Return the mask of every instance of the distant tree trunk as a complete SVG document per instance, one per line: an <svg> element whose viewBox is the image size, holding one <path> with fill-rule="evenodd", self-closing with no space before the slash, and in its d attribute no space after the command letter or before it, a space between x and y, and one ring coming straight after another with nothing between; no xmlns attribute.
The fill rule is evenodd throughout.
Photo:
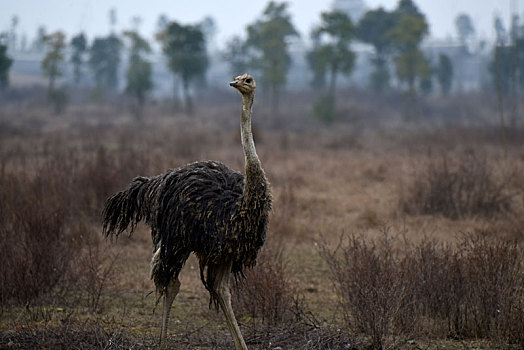
<svg viewBox="0 0 524 350"><path fill-rule="evenodd" d="M272 85L271 88L270 92L271 96L271 110L273 114L276 114L278 112L279 106L280 89L279 89L278 85Z"/></svg>
<svg viewBox="0 0 524 350"><path fill-rule="evenodd" d="M49 76L48 91L48 95L51 95L55 89L56 72L57 70L54 65L51 68Z"/></svg>
<svg viewBox="0 0 524 350"><path fill-rule="evenodd" d="M179 83L176 74L173 74L173 109L176 113L177 112L180 110L179 95Z"/></svg>
<svg viewBox="0 0 524 350"><path fill-rule="evenodd" d="M48 89L48 93L49 95L55 90L54 86L55 88L55 78L52 76L51 75L49 79Z"/></svg>
<svg viewBox="0 0 524 350"><path fill-rule="evenodd" d="M193 116L193 105L191 95L189 91L189 82L188 80L183 78L183 87L185 106L185 111L188 115Z"/></svg>
<svg viewBox="0 0 524 350"><path fill-rule="evenodd" d="M507 157L507 147L505 133L504 119L503 100L502 85L501 78L501 74L499 64L500 64L499 51L496 47L495 52L495 73L497 93L498 104L499 116L501 136L501 141L504 153L504 157Z"/></svg>
<svg viewBox="0 0 524 350"><path fill-rule="evenodd" d="M381 93L385 91L389 86L389 73L387 68L385 55L381 52L377 52L377 56L373 61L374 69L375 69L371 76L372 77L371 82L371 86L374 91Z"/></svg>
<svg viewBox="0 0 524 350"><path fill-rule="evenodd" d="M416 95L415 83L415 79L414 75L410 75L407 80L408 84L409 94L413 96Z"/></svg>
<svg viewBox="0 0 524 350"><path fill-rule="evenodd" d="M336 66L333 66L330 73L330 78L328 94L334 99L335 99L336 83L336 81L338 69Z"/></svg>
<svg viewBox="0 0 524 350"><path fill-rule="evenodd" d="M510 129L512 133L517 129L518 110L517 83L518 83L517 74L516 50L515 48L512 50L511 61L511 108Z"/></svg>
<svg viewBox="0 0 524 350"><path fill-rule="evenodd" d="M139 122L143 121L142 120L143 113L143 109L145 102L145 96L141 93L137 93L135 97L135 107L133 111L134 118Z"/></svg>

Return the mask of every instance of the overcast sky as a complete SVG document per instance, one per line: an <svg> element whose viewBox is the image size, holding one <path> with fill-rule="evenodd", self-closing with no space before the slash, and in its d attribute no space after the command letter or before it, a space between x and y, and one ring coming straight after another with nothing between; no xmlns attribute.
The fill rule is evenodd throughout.
<svg viewBox="0 0 524 350"><path fill-rule="evenodd" d="M97 35L106 35L109 30L108 11L114 7L117 12L117 31L131 28L131 17L138 16L142 17L141 33L148 37L152 37L159 14L166 14L169 18L185 23L197 23L207 16L214 17L218 28L217 37L219 44L236 34L244 35L246 24L253 22L261 13L267 4L265 0L123 0L0 0L0 31L9 30L12 16L16 14L19 18L19 33L25 33L31 41L39 25L44 25L48 32L63 30L69 35L84 31L90 39ZM454 23L457 14L465 12L472 17L477 33L482 38L494 38L493 19L495 15L501 16L506 26L509 22L511 2L515 3L518 13L524 13L524 0L415 0L421 11L426 14L430 27L431 37L444 38L456 35ZM294 23L303 36L308 36L311 28L318 22L318 16L321 11L329 10L333 0L288 0L290 12ZM397 4L398 0L366 0L367 7L374 8L381 6L391 10Z"/></svg>

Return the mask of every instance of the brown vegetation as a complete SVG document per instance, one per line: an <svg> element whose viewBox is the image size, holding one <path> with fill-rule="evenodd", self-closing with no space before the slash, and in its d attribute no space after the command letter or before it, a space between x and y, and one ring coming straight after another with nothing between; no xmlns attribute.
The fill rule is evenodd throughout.
<svg viewBox="0 0 524 350"><path fill-rule="evenodd" d="M524 250L517 243L472 236L464 236L456 243L443 244L429 239L416 244L411 244L397 237L392 237L388 229L384 227L381 238L371 241L359 236L347 236L336 251L325 248L321 251L333 274L347 326L352 332L358 332L370 337L374 349L398 348L398 342L411 338L427 335L440 338L451 337L456 339L479 338L497 340L509 344L523 345L522 329L524 329Z"/></svg>
<svg viewBox="0 0 524 350"><path fill-rule="evenodd" d="M443 127L437 113L453 113L452 101L432 110L431 120L405 123L397 112L387 113L396 96L385 96L381 106L363 92L354 91L354 97L340 100L340 110L359 112L343 116L337 125L320 127L315 120L307 118L306 96L290 94L289 99L295 107L286 117L267 114L260 104L255 106L256 146L272 186L274 205L267 245L253 270L248 271L246 281L234 291L235 306L249 349L296 349L437 348L444 343L451 348L523 347L524 308L522 243L524 222L522 137L509 138L507 157L500 149L499 134L479 122L474 129L458 125ZM238 110L230 106L227 95L214 106L203 106L194 118L167 115L165 106L159 104L144 113L149 116L137 127L132 116L116 112L109 106L71 106L63 115L53 116L40 108L5 105L0 110L0 348L82 349L103 348L114 349L155 347L160 319L149 273L151 242L146 227L138 227L132 238L122 237L112 245L102 239L99 213L108 195L123 188L135 175L151 175L196 160L217 159L240 171L244 162L238 138ZM179 349L193 348L220 349L232 347L221 316L208 309L207 295L199 280L197 262L190 257L181 275L182 289L174 307L169 345ZM491 108L478 108L479 97L471 95L461 110L470 124L478 111L485 122ZM342 232L358 232L345 238L336 250ZM320 254L316 242L324 241Z"/></svg>
<svg viewBox="0 0 524 350"><path fill-rule="evenodd" d="M456 157L444 156L430 159L425 169L419 170L417 176L407 190L407 194L402 197L402 207L407 213L418 214L442 215L454 219L460 219L478 216L488 218L512 211L514 199L524 193L524 188L515 188L514 180L518 176L514 171L509 174L496 174L496 170L508 170L502 166L502 161L488 162L487 155L479 155L472 151L465 153L459 153Z"/></svg>

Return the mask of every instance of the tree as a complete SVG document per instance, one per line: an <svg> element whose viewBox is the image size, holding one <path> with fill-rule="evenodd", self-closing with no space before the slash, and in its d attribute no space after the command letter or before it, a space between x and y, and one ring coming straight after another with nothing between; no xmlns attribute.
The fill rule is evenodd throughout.
<svg viewBox="0 0 524 350"><path fill-rule="evenodd" d="M55 85L56 79L60 78L64 73L65 53L65 36L63 32L58 31L52 34L46 35L43 39L46 46L46 55L41 64L41 68L44 75L49 78L48 93L51 94L55 89Z"/></svg>
<svg viewBox="0 0 524 350"><path fill-rule="evenodd" d="M93 74L97 88L100 89L105 89L116 90L118 86L118 70L120 63L121 41L114 35L112 34L107 37L101 38L95 38L89 52L90 56L88 62Z"/></svg>
<svg viewBox="0 0 524 350"><path fill-rule="evenodd" d="M506 31L500 18L496 18L495 23L495 29L497 33L497 41L494 50L494 56L489 68L492 75L494 85L496 89L499 102L500 113L502 119L502 110L504 97L506 97L510 112L510 122L511 130L515 130L519 114L518 107L518 99L522 88L524 88L524 34L524 26L518 26L517 20L513 17L511 30L508 44Z"/></svg>
<svg viewBox="0 0 524 350"><path fill-rule="evenodd" d="M226 42L226 47L224 52L223 57L229 64L231 76L236 76L245 72L247 72L249 65L249 51L245 41L243 41L241 37L237 36L233 36L230 40Z"/></svg>
<svg viewBox="0 0 524 350"><path fill-rule="evenodd" d="M9 85L9 71L13 62L13 61L7 54L7 45L4 44L0 42L0 90L2 90L6 89Z"/></svg>
<svg viewBox="0 0 524 350"><path fill-rule="evenodd" d="M496 34L496 41L497 45L502 45L506 44L507 40L507 33L502 20L499 16L497 16L494 21L494 25Z"/></svg>
<svg viewBox="0 0 524 350"><path fill-rule="evenodd" d="M390 73L387 65L388 59L392 52L394 44L392 39L390 33L396 23L396 16L391 12L386 11L382 8L368 11L360 20L357 27L357 37L362 41L373 45L375 50L373 62L375 69L371 75L370 84L372 89L378 92L383 91L389 87Z"/></svg>
<svg viewBox="0 0 524 350"><path fill-rule="evenodd" d="M438 83L439 83L442 94L447 96L451 90L453 77L453 66L451 61L449 57L443 53L439 55L438 65L436 69L436 74Z"/></svg>
<svg viewBox="0 0 524 350"><path fill-rule="evenodd" d="M308 61L318 80L324 81L326 75L329 75L329 81L327 97L321 100L320 103L333 103L332 108L322 108L320 109L331 113L320 117L330 120L334 119L336 79L340 73L349 76L354 66L355 55L350 48L350 44L355 34L355 29L350 19L345 13L334 11L321 14L321 24L313 30L312 35L315 45L308 55Z"/></svg>
<svg viewBox="0 0 524 350"><path fill-rule="evenodd" d="M131 25L134 32L138 32L143 21L142 17L136 15L131 18Z"/></svg>
<svg viewBox="0 0 524 350"><path fill-rule="evenodd" d="M434 72L430 69L429 73L421 78L419 82L419 88L422 94L426 96L432 93L433 89L433 74Z"/></svg>
<svg viewBox="0 0 524 350"><path fill-rule="evenodd" d="M509 36L511 44L512 43L513 43L519 39L523 36L522 34L524 31L524 27L519 24L520 19L519 15L515 14L513 14L511 20L511 24Z"/></svg>
<svg viewBox="0 0 524 350"><path fill-rule="evenodd" d="M248 47L252 52L252 57L250 66L261 73L261 83L269 90L270 102L274 113L278 108L279 95L282 87L286 85L287 80L286 75L291 63L291 58L288 51L288 39L299 35L291 22L290 16L287 12L288 3L277 3L271 0L264 11L261 18L247 27L247 39L246 43Z"/></svg>
<svg viewBox="0 0 524 350"><path fill-rule="evenodd" d="M44 38L46 35L46 30L44 26L38 26L36 36L32 44L32 49L36 52L40 53L43 52L45 47Z"/></svg>
<svg viewBox="0 0 524 350"><path fill-rule="evenodd" d="M511 30L512 34L508 45L506 44L508 39L506 30L501 19L497 17L494 23L497 36L497 40L493 55L493 59L489 68L493 78L494 85L503 95L507 94L518 86L524 87L524 35L518 33L524 33L524 26L513 28L517 23L513 24Z"/></svg>
<svg viewBox="0 0 524 350"><path fill-rule="evenodd" d="M428 33L428 25L424 16L419 14L411 0L403 0L399 3L404 7L399 7L395 12L397 19L396 25L390 32L391 37L395 46L396 55L394 59L396 69L396 73L399 81L404 82L408 85L410 95L414 95L416 91L415 87L417 79L424 80L431 74L431 70L423 52L418 48L423 39ZM407 5L411 3L413 6Z"/></svg>
<svg viewBox="0 0 524 350"><path fill-rule="evenodd" d="M58 32L44 36L43 41L46 46L46 55L41 64L43 74L49 78L48 91L48 97L53 104L56 113L60 113L64 107L67 99L66 91L62 88L58 90L55 85L57 79L63 75L65 66L65 49L66 45L64 32L56 31Z"/></svg>
<svg viewBox="0 0 524 350"><path fill-rule="evenodd" d="M191 115L193 112L193 105L191 96L189 90L192 83L198 79L203 79L208 66L208 59L206 49L206 41L202 30L199 25L182 25L174 21L169 23L166 29L158 34L157 38L162 45L163 54L167 57L167 66L176 78L180 78L182 82L185 99L185 108L187 113Z"/></svg>
<svg viewBox="0 0 524 350"><path fill-rule="evenodd" d="M399 81L407 83L408 91L411 95L415 95L416 91L416 85L417 79L420 80L426 79L431 73L430 67L422 51L418 49L410 49L404 51L397 56L395 58L396 73Z"/></svg>
<svg viewBox="0 0 524 350"><path fill-rule="evenodd" d="M212 46L215 40L214 40L216 36L217 30L217 26L215 21L212 16L208 16L204 18L200 24L200 27L204 35L208 49L210 52L215 49L217 48Z"/></svg>
<svg viewBox="0 0 524 350"><path fill-rule="evenodd" d="M110 28L110 32L114 35L115 31L115 27L117 23L117 13L115 8L111 8L108 13L108 16Z"/></svg>
<svg viewBox="0 0 524 350"><path fill-rule="evenodd" d="M354 65L355 55L350 48L350 44L355 34L355 29L350 19L345 13L335 11L328 13L321 13L322 23L313 31L312 35L315 39L316 45L311 52L313 66L311 67L315 70L329 74L329 94L334 95L336 84L336 78L339 73L350 75Z"/></svg>
<svg viewBox="0 0 524 350"><path fill-rule="evenodd" d="M460 41L463 45L467 45L471 38L475 32L474 26L470 16L466 14L461 14L456 17L455 24L458 36Z"/></svg>
<svg viewBox="0 0 524 350"><path fill-rule="evenodd" d="M85 35L82 32L71 39L71 45L73 50L71 58L71 61L73 65L73 69L74 81L78 84L82 78L83 74L82 68L83 64L83 57L87 49L87 41Z"/></svg>
<svg viewBox="0 0 524 350"><path fill-rule="evenodd" d="M22 52L26 52L27 50L27 35L24 33L23 32L20 41L20 51Z"/></svg>
<svg viewBox="0 0 524 350"><path fill-rule="evenodd" d="M158 17L156 24L157 32L162 32L166 30L168 25L169 25L169 20L167 16L168 15L162 14Z"/></svg>
<svg viewBox="0 0 524 350"><path fill-rule="evenodd" d="M414 0L400 0L395 11L395 14L400 15L400 16L406 14L414 16L421 18L425 20L425 17L420 11L413 1Z"/></svg>
<svg viewBox="0 0 524 350"><path fill-rule="evenodd" d="M9 35L9 40L8 44L9 48L11 51L15 51L17 48L17 42L18 44L17 35L17 29L19 22L19 18L17 15L13 15L11 19L11 27Z"/></svg>
<svg viewBox="0 0 524 350"><path fill-rule="evenodd" d="M129 63L126 74L127 80L126 91L129 95L133 96L136 101L135 115L140 118L147 93L153 88L152 77L152 70L151 63L144 58L143 56L150 53L151 51L150 45L135 31L128 31L123 33L131 42Z"/></svg>

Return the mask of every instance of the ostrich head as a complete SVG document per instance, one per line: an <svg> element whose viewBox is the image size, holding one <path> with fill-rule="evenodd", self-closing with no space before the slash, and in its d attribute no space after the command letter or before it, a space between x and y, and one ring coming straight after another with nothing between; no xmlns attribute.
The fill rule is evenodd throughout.
<svg viewBox="0 0 524 350"><path fill-rule="evenodd" d="M235 88L242 94L247 94L254 93L256 86L255 80L254 80L253 76L247 73L242 74L244 75L240 75L234 78L234 81L230 82L230 86L234 87Z"/></svg>

